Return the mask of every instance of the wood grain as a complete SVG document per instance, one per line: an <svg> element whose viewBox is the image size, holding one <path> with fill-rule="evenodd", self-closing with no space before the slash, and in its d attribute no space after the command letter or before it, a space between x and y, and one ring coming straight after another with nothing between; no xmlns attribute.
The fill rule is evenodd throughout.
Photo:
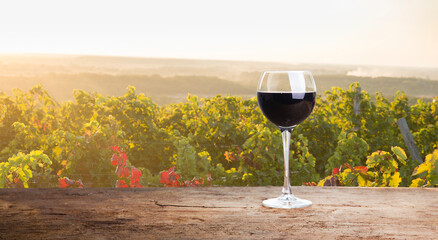
<svg viewBox="0 0 438 240"><path fill-rule="evenodd" d="M266 208L261 205L261 201L269 197L277 196L281 192L281 187L211 187L204 188L91 189L0 189L0 239L234 239L435 239L438 234L438 189L428 188L358 188L336 187L292 187L293 192L299 197L312 200L313 206L302 209L283 210Z"/></svg>

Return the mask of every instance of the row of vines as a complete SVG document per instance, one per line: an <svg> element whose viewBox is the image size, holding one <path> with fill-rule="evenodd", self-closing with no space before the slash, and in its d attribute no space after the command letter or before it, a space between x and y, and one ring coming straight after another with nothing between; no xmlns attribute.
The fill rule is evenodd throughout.
<svg viewBox="0 0 438 240"><path fill-rule="evenodd" d="M196 96L188 96L187 101L158 107L148 96L136 93L134 87L129 87L125 96L113 97L81 91L74 91L75 101L58 103L40 86L36 86L27 93L16 89L12 95L0 94L0 187L115 187L227 185L232 186L263 185L281 185L283 180L282 143L279 130L261 114L255 98L248 99L232 96L218 96L200 99ZM334 88L318 96L316 106L311 116L293 131L291 142L291 185L303 185L390 186L437 186L438 182L438 137L438 97L427 103L420 100L414 105L409 105L407 97L402 93L397 93L392 102L379 93L372 97L365 91L360 92L360 116L353 113L353 101L358 86L356 82L347 89ZM396 123L397 118L405 117L424 161L420 163L410 158Z"/></svg>

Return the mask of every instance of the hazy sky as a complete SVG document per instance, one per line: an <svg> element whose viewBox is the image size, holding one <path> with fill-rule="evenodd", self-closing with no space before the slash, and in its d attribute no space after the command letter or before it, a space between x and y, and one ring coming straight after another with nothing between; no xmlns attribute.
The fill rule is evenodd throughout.
<svg viewBox="0 0 438 240"><path fill-rule="evenodd" d="M346 0L295 1L219 0L165 0L143 1L76 0L72 1L54 0L25 1L15 0L0 2L0 53L54 53L131 56L244 60L289 62L294 63L333 63L438 67L438 1L432 0L393 1L371 0L364 1Z"/></svg>

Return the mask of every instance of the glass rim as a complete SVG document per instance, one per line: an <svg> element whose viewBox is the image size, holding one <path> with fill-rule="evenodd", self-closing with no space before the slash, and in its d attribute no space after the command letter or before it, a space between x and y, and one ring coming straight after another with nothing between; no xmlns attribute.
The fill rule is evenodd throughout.
<svg viewBox="0 0 438 240"><path fill-rule="evenodd" d="M317 90L313 75L310 70L267 70L263 71L259 79L257 86L257 91L261 91L259 90L262 89L262 83L264 79L270 75L275 76L275 74L280 75L288 74L289 75L294 73L297 74L301 74L302 76L306 76L310 78L313 86L313 91L304 91L307 92L317 92Z"/></svg>

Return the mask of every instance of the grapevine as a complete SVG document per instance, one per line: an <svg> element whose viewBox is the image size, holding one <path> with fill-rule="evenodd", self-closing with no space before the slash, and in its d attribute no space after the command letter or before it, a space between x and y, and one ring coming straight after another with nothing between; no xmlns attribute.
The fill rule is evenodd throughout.
<svg viewBox="0 0 438 240"><path fill-rule="evenodd" d="M135 87L129 87L124 96L105 96L78 90L74 92L75 101L58 103L39 85L26 92L17 89L12 95L0 94L0 187L86 187L201 186L230 185L234 186L281 185L283 168L282 145L279 130L262 115L255 98L245 99L241 97L219 95L209 98L200 98L190 94L184 102L159 106L144 94L137 94ZM292 185L317 185L378 186L429 186L436 186L436 157L438 146L438 96L431 103L420 100L415 104L409 106L407 96L399 91L391 101L379 93L372 96L364 91L357 92L359 84L355 82L348 89L334 88L318 96L314 112L292 132L290 158ZM411 159L396 123L400 117L405 117L424 162L419 163ZM356 115L352 108L356 93L360 95L360 115Z"/></svg>

